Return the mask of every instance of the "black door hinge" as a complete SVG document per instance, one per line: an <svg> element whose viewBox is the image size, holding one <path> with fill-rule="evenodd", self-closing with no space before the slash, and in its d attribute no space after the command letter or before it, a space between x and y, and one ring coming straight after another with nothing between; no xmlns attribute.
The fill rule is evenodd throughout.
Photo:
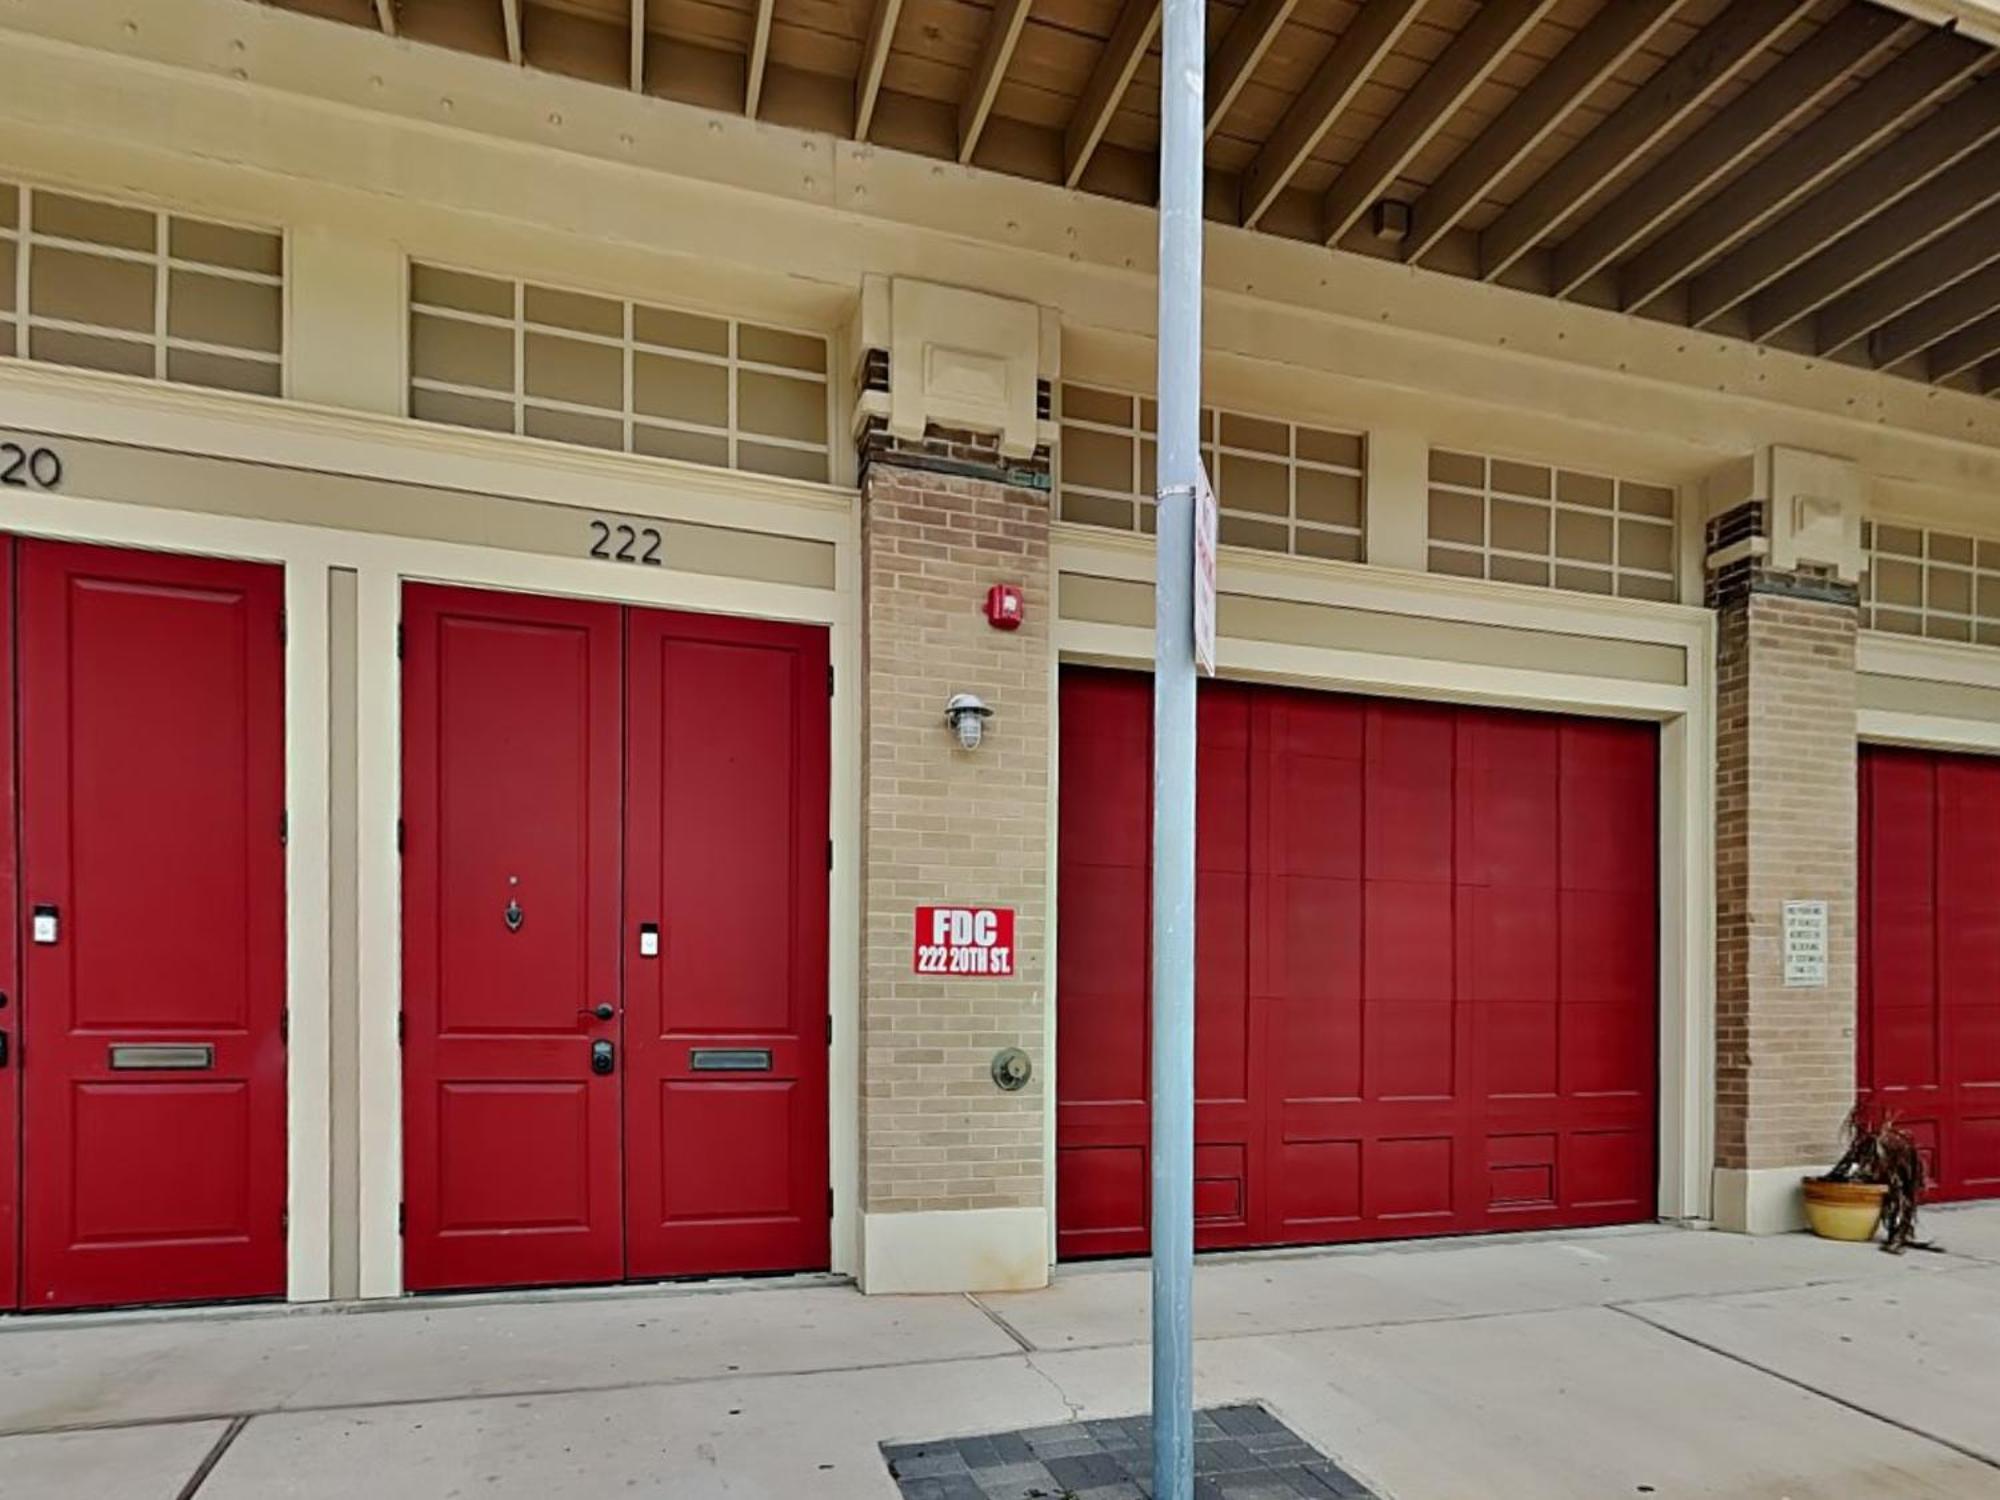
<svg viewBox="0 0 2000 1500"><path fill-rule="evenodd" d="M835 1213L835 1199L833 1189L829 1188L827 1194L827 1213L830 1219Z"/></svg>
<svg viewBox="0 0 2000 1500"><path fill-rule="evenodd" d="M833 1037L833 1020L829 1013L826 1018L825 1030L827 1043L831 1044Z"/></svg>
<svg viewBox="0 0 2000 1500"><path fill-rule="evenodd" d="M830 664L827 670L827 688L829 697L835 696L835 668Z"/></svg>
<svg viewBox="0 0 2000 1500"><path fill-rule="evenodd" d="M396 628L396 654L399 660L404 657L406 648L405 627L399 622Z"/></svg>
<svg viewBox="0 0 2000 1500"><path fill-rule="evenodd" d="M288 1234L289 1228L289 1209L281 1209L281 1233Z"/></svg>
<svg viewBox="0 0 2000 1500"><path fill-rule="evenodd" d="M826 845L827 868L830 872L834 867L834 842L829 838Z"/></svg>
<svg viewBox="0 0 2000 1500"><path fill-rule="evenodd" d="M404 1043L406 1035L406 1012L399 1011L397 1015L397 1038L399 1046Z"/></svg>
<svg viewBox="0 0 2000 1500"><path fill-rule="evenodd" d="M279 1021L279 1027L281 1043L289 1043L289 1006L281 1009Z"/></svg>
<svg viewBox="0 0 2000 1500"><path fill-rule="evenodd" d="M398 1203L398 1232L401 1236L406 1233L406 1204Z"/></svg>
<svg viewBox="0 0 2000 1500"><path fill-rule="evenodd" d="M288 643L288 611L281 609L278 614L278 631L281 645Z"/></svg>
<svg viewBox="0 0 2000 1500"><path fill-rule="evenodd" d="M281 810L279 833L281 846L288 845L289 835L289 812Z"/></svg>
<svg viewBox="0 0 2000 1500"><path fill-rule="evenodd" d="M398 818L396 825L396 850L399 855L404 854L406 839L406 828L404 819Z"/></svg>

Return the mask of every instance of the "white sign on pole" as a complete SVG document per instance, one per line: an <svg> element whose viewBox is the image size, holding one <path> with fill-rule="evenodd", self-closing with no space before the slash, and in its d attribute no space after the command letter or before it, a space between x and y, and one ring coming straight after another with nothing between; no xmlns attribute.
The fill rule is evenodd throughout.
<svg viewBox="0 0 2000 1500"><path fill-rule="evenodd" d="M1828 939L1828 906L1824 900L1792 900L1783 903L1782 933L1783 955L1783 983L1785 987L1820 988L1827 983Z"/></svg>
<svg viewBox="0 0 2000 1500"><path fill-rule="evenodd" d="M1194 653L1197 670L1212 677L1216 670L1216 561L1218 522L1217 499L1204 463L1199 467L1194 509Z"/></svg>

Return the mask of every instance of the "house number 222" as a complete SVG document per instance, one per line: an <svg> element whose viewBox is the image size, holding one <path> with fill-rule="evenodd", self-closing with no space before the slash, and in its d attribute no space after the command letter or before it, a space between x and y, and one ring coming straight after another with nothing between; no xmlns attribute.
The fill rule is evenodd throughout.
<svg viewBox="0 0 2000 1500"><path fill-rule="evenodd" d="M589 523L591 538L588 555L592 558L650 566L663 566L661 555L662 533L655 527L635 527L628 523L592 519Z"/></svg>
<svg viewBox="0 0 2000 1500"><path fill-rule="evenodd" d="M0 486L55 491L61 487L63 467L60 457L54 450L44 447L26 447L14 441L0 441Z"/></svg>

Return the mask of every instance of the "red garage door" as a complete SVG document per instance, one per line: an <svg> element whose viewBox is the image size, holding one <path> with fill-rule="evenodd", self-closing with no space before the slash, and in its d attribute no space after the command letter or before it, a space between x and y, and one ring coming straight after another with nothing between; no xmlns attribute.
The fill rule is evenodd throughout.
<svg viewBox="0 0 2000 1500"><path fill-rule="evenodd" d="M1861 753L1861 841L1858 1068L1860 1090L1896 1115L1926 1149L1939 1199L2000 1195L2000 759L1864 746Z"/></svg>
<svg viewBox="0 0 2000 1500"><path fill-rule="evenodd" d="M414 1289L606 1281L634 1277L822 1268L829 1261L826 1031L827 641L823 629L415 585L405 596L404 909L406 1283Z"/></svg>
<svg viewBox="0 0 2000 1500"><path fill-rule="evenodd" d="M1197 901L1196 1243L1211 1248L1610 1223L1648 1218L1655 1208L1657 735L1651 726L1411 704L1233 684L1208 684L1201 693ZM1067 669L1061 687L1058 1153L1059 1252L1068 1257L1141 1252L1147 1238L1150 680L1138 674Z"/></svg>

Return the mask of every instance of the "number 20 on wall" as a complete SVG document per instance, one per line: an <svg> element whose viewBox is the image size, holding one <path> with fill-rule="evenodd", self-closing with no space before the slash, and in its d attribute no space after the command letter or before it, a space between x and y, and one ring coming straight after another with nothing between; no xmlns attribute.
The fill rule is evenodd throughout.
<svg viewBox="0 0 2000 1500"><path fill-rule="evenodd" d="M59 454L46 447L26 447L13 441L0 441L0 486L55 491L61 487L63 467Z"/></svg>

